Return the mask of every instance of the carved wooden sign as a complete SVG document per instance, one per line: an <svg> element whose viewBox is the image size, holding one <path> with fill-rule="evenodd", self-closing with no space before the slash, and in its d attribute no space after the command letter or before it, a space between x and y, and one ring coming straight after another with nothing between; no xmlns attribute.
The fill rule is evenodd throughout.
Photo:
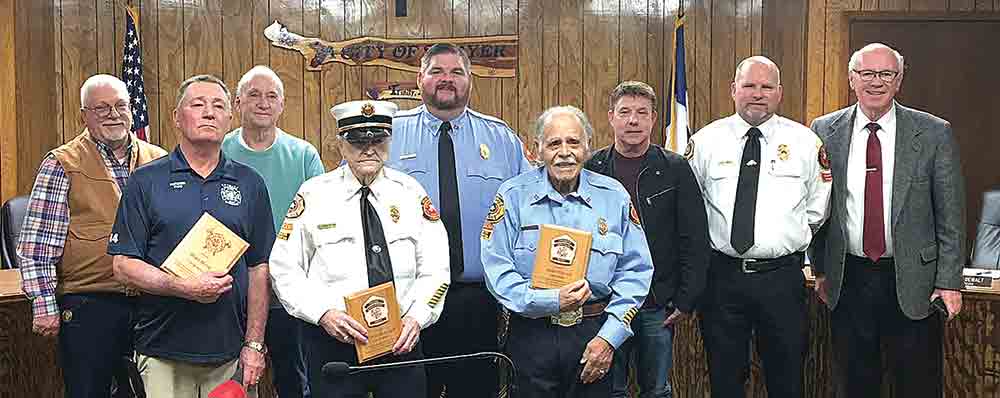
<svg viewBox="0 0 1000 398"><path fill-rule="evenodd" d="M276 21L264 30L264 34L274 46L299 51L308 61L307 69L315 71L320 70L323 64L333 62L354 66L363 65L378 65L400 70L419 72L420 60L427 48L436 43L449 43L463 48L469 56L471 63L471 74L482 77L515 77L518 51L518 35L504 35L473 37L425 39L392 39L366 36L338 42L330 42L317 38L309 38L290 32Z"/></svg>
<svg viewBox="0 0 1000 398"><path fill-rule="evenodd" d="M377 82L366 89L366 95L369 99L376 100L382 100L401 99L421 101L421 92L415 82Z"/></svg>

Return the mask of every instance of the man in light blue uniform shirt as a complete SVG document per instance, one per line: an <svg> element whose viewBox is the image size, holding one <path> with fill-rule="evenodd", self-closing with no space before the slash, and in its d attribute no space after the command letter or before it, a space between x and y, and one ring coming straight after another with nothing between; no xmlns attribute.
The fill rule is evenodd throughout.
<svg viewBox="0 0 1000 398"><path fill-rule="evenodd" d="M448 234L452 280L441 319L427 330L423 336L424 352L429 357L498 350L497 331L498 306L484 286L480 249L479 233L497 190L502 182L529 169L522 142L504 121L468 109L471 82L469 58L461 48L448 44L436 44L428 49L422 59L417 81L424 104L414 109L397 113L393 119L393 138L387 163L389 167L406 172L420 182L439 209ZM450 397L487 397L497 392L497 370L487 360L454 366L428 367L428 397L439 397L445 384Z"/></svg>
<svg viewBox="0 0 1000 398"><path fill-rule="evenodd" d="M518 367L516 383L518 397L609 397L613 380L609 373L615 349L633 334L630 326L649 290L653 272L651 255L638 215L625 188L615 179L582 169L587 157L592 129L584 114L577 107L553 107L543 113L536 124L539 153L545 165L501 184L481 232L482 246L481 254L489 290L511 313L506 350ZM541 224L554 224L593 233L586 278L557 289L533 289L531 283Z"/></svg>

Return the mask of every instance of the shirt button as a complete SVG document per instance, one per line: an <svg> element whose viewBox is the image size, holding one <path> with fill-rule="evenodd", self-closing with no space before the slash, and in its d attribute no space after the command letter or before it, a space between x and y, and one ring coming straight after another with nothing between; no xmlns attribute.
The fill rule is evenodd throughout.
<svg viewBox="0 0 1000 398"><path fill-rule="evenodd" d="M203 201L207 201L208 199L208 197L203 197Z"/></svg>

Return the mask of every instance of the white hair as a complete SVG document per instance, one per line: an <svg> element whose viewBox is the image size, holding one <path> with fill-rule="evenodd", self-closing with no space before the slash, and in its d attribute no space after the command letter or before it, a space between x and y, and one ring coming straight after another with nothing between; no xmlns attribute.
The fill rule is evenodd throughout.
<svg viewBox="0 0 1000 398"><path fill-rule="evenodd" d="M86 106L90 91L96 88L105 86L113 88L120 93L127 102L130 101L130 98L126 84L121 80L114 76L106 74L97 74L87 79L80 88L80 100L81 106Z"/></svg>
<svg viewBox="0 0 1000 398"><path fill-rule="evenodd" d="M861 56L865 53L880 49L885 49L890 51L892 55L896 58L900 75L904 70L904 57L896 50L882 43L870 43L853 53L850 58L848 66L850 71L856 69L859 65Z"/></svg>
<svg viewBox="0 0 1000 398"><path fill-rule="evenodd" d="M586 143L588 147L593 134L593 128L591 124L583 111L571 105L565 106L556 106L548 108L540 115L535 124L536 134L536 141L541 143L544 135L544 130L554 117L558 115L569 115L575 117L582 127L585 133Z"/></svg>
<svg viewBox="0 0 1000 398"><path fill-rule="evenodd" d="M777 84L780 84L780 71L777 65L767 57L758 55L749 57L740 62L737 67L734 76L734 82L737 81L744 71L744 69L755 63L765 65L773 69L776 76Z"/></svg>
<svg viewBox="0 0 1000 398"><path fill-rule="evenodd" d="M268 78L276 84L277 92L280 97L284 98L284 86L282 81L276 73L272 69L267 66L261 65L257 65L252 68L242 76L237 85L236 96L239 97L248 83L254 78L258 76L263 76Z"/></svg>

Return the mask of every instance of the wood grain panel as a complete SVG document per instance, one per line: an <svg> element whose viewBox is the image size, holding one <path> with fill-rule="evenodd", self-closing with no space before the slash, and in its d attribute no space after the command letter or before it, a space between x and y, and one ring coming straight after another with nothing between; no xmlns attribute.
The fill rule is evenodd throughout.
<svg viewBox="0 0 1000 398"><path fill-rule="evenodd" d="M246 28L252 25L253 4L242 0L223 0L221 4L223 21L222 28L222 34L226 39L222 44L223 75L221 77L232 92L235 99L238 83L244 73L253 66L253 42L252 37L254 32L247 32ZM241 115L234 112L232 126L233 130L241 125Z"/></svg>
<svg viewBox="0 0 1000 398"><path fill-rule="evenodd" d="M993 1L987 0L976 0L976 5L975 9L978 11L990 11L994 10L994 6ZM1000 6L996 7L1000 9Z"/></svg>
<svg viewBox="0 0 1000 398"><path fill-rule="evenodd" d="M575 0L560 0L559 39L559 64L560 72L558 101L560 105L572 105L582 109L584 107L583 100L583 82L582 78L584 68L583 23L583 11L584 5ZM591 26L595 29L602 29L598 26ZM599 55L590 58L601 57Z"/></svg>
<svg viewBox="0 0 1000 398"><path fill-rule="evenodd" d="M272 48L270 42L263 34L264 29L274 22L270 14L269 0L251 0L251 21L250 31L246 33L251 37L252 45L252 53L253 65L269 65Z"/></svg>
<svg viewBox="0 0 1000 398"><path fill-rule="evenodd" d="M285 107L280 122L281 128L290 134L300 138L304 138L304 97L303 74L312 72L304 72L304 58L295 52L272 47L270 53L270 66L279 76L282 80L284 85ZM302 0L271 0L269 13L273 19L278 21L290 31L302 34L303 30L303 17Z"/></svg>
<svg viewBox="0 0 1000 398"><path fill-rule="evenodd" d="M62 82L64 78L63 71L61 50L62 48L62 11L60 7L52 7L53 19L52 33L53 41L53 50L55 54L53 58L53 81L61 83L54 84L56 96L56 105L51 109L53 110L52 117L58 129L61 137L61 131L64 125L64 111L61 99L64 95Z"/></svg>
<svg viewBox="0 0 1000 398"><path fill-rule="evenodd" d="M140 34L142 50L144 88L147 99L147 110L149 118L149 132L146 139L155 144L161 145L162 120L168 118L161 111L160 100L163 95L160 91L159 72L159 52L157 28L157 15L160 3L156 0L144 0L138 10L138 29Z"/></svg>
<svg viewBox="0 0 1000 398"><path fill-rule="evenodd" d="M389 0L361 0L362 10L361 18L362 24L362 35L369 36L386 36L387 32L386 17ZM362 77L361 84L357 97L352 97L353 100L363 99L364 88L376 82L387 80L387 68L376 66L360 66Z"/></svg>
<svg viewBox="0 0 1000 398"><path fill-rule="evenodd" d="M3 299L0 303L0 326L0 348L0 370L0 398L41 397L50 398L63 397L63 386L61 372L58 365L56 339L38 336L31 332L31 312L30 303L22 298L18 300Z"/></svg>
<svg viewBox="0 0 1000 398"><path fill-rule="evenodd" d="M167 150L173 150L177 143L176 131L173 114L177 104L178 89L181 82L187 78L184 67L185 46L183 28L183 8L174 3L167 3L161 2L157 14L159 69L160 108L161 113L160 128L160 146Z"/></svg>
<svg viewBox="0 0 1000 398"><path fill-rule="evenodd" d="M736 65L735 54L735 0L714 0L712 4L712 15L713 23L711 32L712 38L711 53L711 78L710 83L711 101L709 105L709 121L724 117L733 113L733 103L730 95L722 95L722 93L729 93Z"/></svg>
<svg viewBox="0 0 1000 398"><path fill-rule="evenodd" d="M320 144L316 146L327 170L333 170L338 164L341 157L336 148L337 121L329 111L335 105L344 101L346 97L345 76L345 65L335 63L321 72L322 99L321 97L322 132ZM345 10L344 3L339 0L323 0L321 4L320 25L320 30L322 37L337 41L345 39Z"/></svg>
<svg viewBox="0 0 1000 398"><path fill-rule="evenodd" d="M321 73L306 71L302 69L303 98L303 137L318 149L322 144L322 124L323 118ZM303 26L304 35L316 37L321 36L320 15L321 0L303 0L302 6Z"/></svg>
<svg viewBox="0 0 1000 398"><path fill-rule="evenodd" d="M780 1L768 0L764 3L767 14L768 25L773 27L767 34L764 51L779 67L781 71L781 81L783 88L783 98L777 113L797 121L804 120L805 88L804 80L805 44L806 22L808 15L808 5L806 0L786 0Z"/></svg>
<svg viewBox="0 0 1000 398"><path fill-rule="evenodd" d="M222 28L223 24L221 8L221 1L206 1L202 7L185 7L183 21L184 27L184 71L185 77L201 74L210 74L220 78L224 76L222 53Z"/></svg>
<svg viewBox="0 0 1000 398"><path fill-rule="evenodd" d="M122 33L118 33L118 28L115 22L115 13L119 5L109 1L99 0L95 0L96 21L93 25L97 36L95 51L97 58L98 72L119 76L121 70L115 62L115 53L120 52L121 46L120 37L123 33L124 27L120 28ZM119 54L116 58L121 58Z"/></svg>
<svg viewBox="0 0 1000 398"><path fill-rule="evenodd" d="M560 66L560 21L562 17L561 3L556 1L541 2L544 8L542 12L542 63L543 67L541 84L542 89L543 109L560 104L559 94L561 69ZM534 117L540 116L536 113Z"/></svg>
<svg viewBox="0 0 1000 398"><path fill-rule="evenodd" d="M395 38L420 38L424 37L424 18L433 16L425 16L423 2L418 2L408 1L406 4L406 17L397 17L395 11L396 4L390 4L390 9L386 16L387 20L388 37ZM417 78L417 73L413 72L393 70L389 68L387 75L388 82L414 82ZM408 100L394 100L401 110L410 109L420 105L420 101ZM435 12L440 13L440 9ZM436 18L441 18L440 14Z"/></svg>
<svg viewBox="0 0 1000 398"><path fill-rule="evenodd" d="M822 113L827 113L840 108L847 103L848 92L849 88L846 82L847 71L845 66L849 56L845 50L847 46L844 35L837 32L845 32L848 27L844 11L857 10L860 5L857 0L829 0L825 23L827 35L825 46L824 97L824 109Z"/></svg>
<svg viewBox="0 0 1000 398"><path fill-rule="evenodd" d="M975 0L950 0L948 3L948 9L951 11L973 11L975 8Z"/></svg>
<svg viewBox="0 0 1000 398"><path fill-rule="evenodd" d="M618 1L606 0L589 2L583 8L583 24L586 28L583 33L583 42L587 43L583 60L583 80L586 84L586 89L589 95L582 96L582 103L571 103L583 110L589 117L595 133L590 143L592 149L602 148L613 143L613 131L608 124L606 116L609 108L607 97L619 82L619 77L623 73L622 68L629 69L635 74L635 66L624 67L623 63L636 64L640 62L639 53L631 54L627 51L622 53L619 46L619 33L614 30L619 18L615 14L619 6ZM634 47L639 39L628 34L622 34L621 39L624 47ZM638 15L623 15L621 19L623 23L637 24L640 20ZM621 60L612 56L622 54ZM645 47L645 39L641 45Z"/></svg>
<svg viewBox="0 0 1000 398"><path fill-rule="evenodd" d="M600 5L603 17L599 23L612 28L617 25L618 29L617 35L612 32L614 40L618 41L618 59L610 61L619 64L616 80L621 81L631 80L647 82L648 78L646 64L649 57L647 34L649 30L649 0L621 0L619 5L614 1L605 1ZM588 45L585 51L585 61L589 58L602 56ZM584 33L586 40L590 40L588 36L590 29L598 27L584 21L587 29ZM601 120L605 119L596 113L593 117ZM593 8L599 7L594 3ZM603 106L607 111L607 104ZM589 44L593 41L584 41Z"/></svg>
<svg viewBox="0 0 1000 398"><path fill-rule="evenodd" d="M535 119L546 105L545 96L546 65L544 59L552 57L543 53L543 38L546 27L543 20L544 7L542 2L522 2L518 6L518 27L519 43L517 88L518 126L518 130L525 142L528 149L533 153L537 152L534 129Z"/></svg>
<svg viewBox="0 0 1000 398"><path fill-rule="evenodd" d="M17 151L17 121L18 117L16 95L5 95L0 97L0 203L6 202L10 198L17 195L17 180L18 160L16 155ZM16 93L15 32L15 9L12 1L0 2L0 70L9 71L0 75L0 92L9 93Z"/></svg>
<svg viewBox="0 0 1000 398"><path fill-rule="evenodd" d="M363 12L362 8L363 0L345 0L345 39L357 37L364 35L362 14ZM346 97L342 101L356 100L364 98L363 84L362 79L362 68L358 67L348 67L345 72Z"/></svg>
<svg viewBox="0 0 1000 398"><path fill-rule="evenodd" d="M502 17L501 12L502 0L477 0L469 2L468 14L470 23L467 32L458 31L456 26L455 36L475 36L498 35L502 30ZM501 79L472 76L473 88L470 100L470 106L474 109L485 114L498 117L502 114L501 87ZM456 19L460 14L460 10L456 9Z"/></svg>
<svg viewBox="0 0 1000 398"><path fill-rule="evenodd" d="M948 1L936 0L910 0L909 10L917 12L920 11L946 11L949 7Z"/></svg>
<svg viewBox="0 0 1000 398"><path fill-rule="evenodd" d="M64 142L76 136L84 126L79 116L81 106L79 92L82 83L90 76L98 72L98 63L97 59L98 49L96 28L94 22L97 17L95 6L96 1L81 1L62 6L61 12L63 28L61 55L62 69L64 78L62 82L64 95L62 99L64 120L59 142Z"/></svg>
<svg viewBox="0 0 1000 398"><path fill-rule="evenodd" d="M824 113L825 88L826 24L819 21L825 21L825 3L818 1L808 1L808 14L807 35L806 63L805 110L806 114L803 122L807 125L811 124L811 120Z"/></svg>
<svg viewBox="0 0 1000 398"><path fill-rule="evenodd" d="M519 85L517 79L501 79L500 83L501 87L501 114L498 116L505 120L514 131L520 134L524 134L520 129L520 119L518 102L519 100ZM501 0L501 34L507 35L518 34L518 0ZM519 40L519 47L523 46L524 42Z"/></svg>
<svg viewBox="0 0 1000 398"><path fill-rule="evenodd" d="M664 136L663 129L664 112L669 86L668 76L672 76L671 64L673 55L669 53L671 49L673 25L676 10L665 10L666 5L663 0L652 0L648 2L645 39L647 48L645 71L646 76L645 81L652 86L657 96L657 103L655 109L658 117L652 128L651 141L656 144L662 145Z"/></svg>
<svg viewBox="0 0 1000 398"><path fill-rule="evenodd" d="M734 45L734 65L754 54L753 49L753 27L751 9L752 0L734 0L733 20L735 24L733 37Z"/></svg>
<svg viewBox="0 0 1000 398"><path fill-rule="evenodd" d="M910 5L910 0L879 0L879 10L886 11L901 11L908 10Z"/></svg>
<svg viewBox="0 0 1000 398"><path fill-rule="evenodd" d="M60 99L55 96L55 85L52 80L55 51L52 25L54 21L53 3L20 0L15 9L14 35L16 39L15 50L16 106L20 114L17 120L17 147L12 149L17 150L17 193L28 193L34 181L35 173L43 154L62 143L58 127L46 111L60 106Z"/></svg>

